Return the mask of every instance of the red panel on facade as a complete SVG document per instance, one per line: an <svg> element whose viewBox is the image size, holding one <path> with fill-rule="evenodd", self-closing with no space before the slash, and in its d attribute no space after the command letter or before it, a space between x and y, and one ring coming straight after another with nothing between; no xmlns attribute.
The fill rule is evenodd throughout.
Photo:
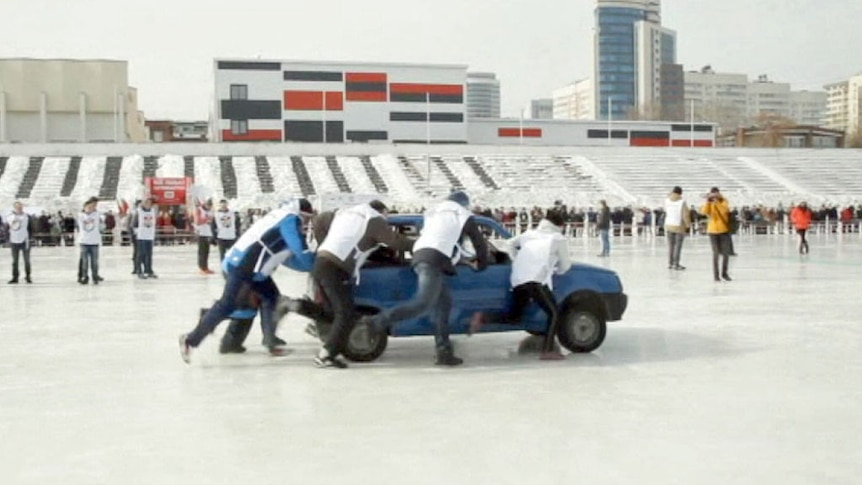
<svg viewBox="0 0 862 485"><path fill-rule="evenodd" d="M323 92L319 91L284 91L284 110L292 110L323 111ZM341 92L326 92L326 111L339 111L343 110L343 97Z"/></svg>
<svg viewBox="0 0 862 485"><path fill-rule="evenodd" d="M463 95L463 85L433 84L409 83L392 83L390 86L390 91L394 93L404 93L423 94L427 93L432 94L438 94Z"/></svg>
<svg viewBox="0 0 862 485"><path fill-rule="evenodd" d="M381 92L350 91L346 93L346 101L366 101L383 102L387 101L387 94L385 91Z"/></svg>
<svg viewBox="0 0 862 485"><path fill-rule="evenodd" d="M691 143L690 140L672 140L671 145L671 146L676 147L691 147Z"/></svg>
<svg viewBox="0 0 862 485"><path fill-rule="evenodd" d="M222 131L222 141L282 141L282 131L277 129L273 130L249 130L245 135L236 135L231 132L232 131L228 129Z"/></svg>
<svg viewBox="0 0 862 485"><path fill-rule="evenodd" d="M346 73L346 82L357 82L380 83L387 83L387 73Z"/></svg>
<svg viewBox="0 0 862 485"><path fill-rule="evenodd" d="M630 142L630 146L643 147L666 147L670 146L670 139L652 138L631 138Z"/></svg>
<svg viewBox="0 0 862 485"><path fill-rule="evenodd" d="M519 138L521 137L538 138L542 138L542 129L538 128L523 128L523 135L519 128L498 128L498 137L515 137Z"/></svg>
<svg viewBox="0 0 862 485"><path fill-rule="evenodd" d="M694 140L694 146L697 147L713 147L713 141L711 140Z"/></svg>

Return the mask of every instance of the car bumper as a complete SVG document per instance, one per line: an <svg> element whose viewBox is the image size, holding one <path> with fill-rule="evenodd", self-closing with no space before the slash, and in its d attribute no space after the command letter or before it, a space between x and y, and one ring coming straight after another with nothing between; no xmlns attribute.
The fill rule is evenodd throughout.
<svg viewBox="0 0 862 485"><path fill-rule="evenodd" d="M604 300L607 311L607 321L616 321L621 319L626 309L628 297L625 293L616 293L614 294L603 294L602 296Z"/></svg>

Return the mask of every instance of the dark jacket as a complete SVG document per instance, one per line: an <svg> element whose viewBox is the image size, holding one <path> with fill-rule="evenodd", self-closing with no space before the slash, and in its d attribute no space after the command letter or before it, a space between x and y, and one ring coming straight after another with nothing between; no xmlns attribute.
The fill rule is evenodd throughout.
<svg viewBox="0 0 862 485"><path fill-rule="evenodd" d="M597 225L597 229L602 230L610 230L610 211L609 207L605 206L605 207L601 208L598 217Z"/></svg>

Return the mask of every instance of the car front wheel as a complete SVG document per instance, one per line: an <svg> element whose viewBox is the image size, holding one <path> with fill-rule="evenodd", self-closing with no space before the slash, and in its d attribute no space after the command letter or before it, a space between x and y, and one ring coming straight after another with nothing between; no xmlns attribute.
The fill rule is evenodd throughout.
<svg viewBox="0 0 862 485"><path fill-rule="evenodd" d="M375 360L382 355L386 348L388 343L388 334L379 331L365 323L357 322L351 329L343 352L344 356L351 361L356 362L370 362Z"/></svg>
<svg viewBox="0 0 862 485"><path fill-rule="evenodd" d="M573 307L564 312L559 323L558 338L561 345L570 351L576 353L588 353L596 349L602 344L606 334L606 324L604 319L588 308L578 307Z"/></svg>

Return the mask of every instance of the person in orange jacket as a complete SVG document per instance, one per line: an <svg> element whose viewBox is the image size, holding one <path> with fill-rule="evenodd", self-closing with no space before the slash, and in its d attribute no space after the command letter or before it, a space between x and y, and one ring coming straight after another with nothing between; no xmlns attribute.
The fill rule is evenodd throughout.
<svg viewBox="0 0 862 485"><path fill-rule="evenodd" d="M801 254L807 254L809 251L809 247L806 238L807 231L810 227L812 218L812 214L805 201L803 201L791 211L790 219L796 229L797 233L800 237L799 252Z"/></svg>
<svg viewBox="0 0 862 485"><path fill-rule="evenodd" d="M705 196L706 202L701 208L700 212L709 218L707 228L713 255L713 269L715 282L731 281L728 271L729 263L729 257L732 251L731 228L731 215L728 202L722 195L717 187L713 187ZM721 273L719 274L718 256L722 257Z"/></svg>

